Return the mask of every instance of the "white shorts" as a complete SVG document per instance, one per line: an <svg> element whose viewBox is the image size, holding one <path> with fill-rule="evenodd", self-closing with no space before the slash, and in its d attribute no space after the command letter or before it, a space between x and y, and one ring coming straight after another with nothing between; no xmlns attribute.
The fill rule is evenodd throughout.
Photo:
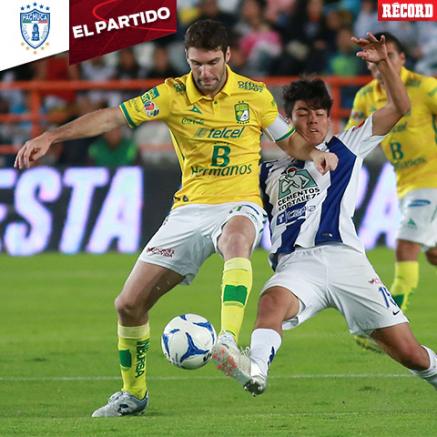
<svg viewBox="0 0 437 437"><path fill-rule="evenodd" d="M420 189L409 192L406 196L400 200L401 220L400 227L396 238L421 244L426 249L433 247L437 245L437 189Z"/></svg>
<svg viewBox="0 0 437 437"><path fill-rule="evenodd" d="M254 226L256 231L256 236L252 250L259 242L267 217L265 211L259 206L250 202L235 202L213 205L188 205L179 207L171 211L157 232L148 243L139 257L141 261L162 266L174 271L185 277L182 284L190 284L203 262L214 252L218 252L217 243L225 224L234 216L243 216L248 218Z"/></svg>
<svg viewBox="0 0 437 437"><path fill-rule="evenodd" d="M274 286L279 286L289 289L300 301L300 308L298 314L293 318L283 323L283 329L291 329L301 324L322 310L330 307L335 308L342 313L346 320L351 333L368 335L376 329L409 322L393 299L367 259L366 255L344 245L338 244L318 246L310 249L297 249L294 253L283 256L280 260L275 274L268 280L261 293Z"/></svg>

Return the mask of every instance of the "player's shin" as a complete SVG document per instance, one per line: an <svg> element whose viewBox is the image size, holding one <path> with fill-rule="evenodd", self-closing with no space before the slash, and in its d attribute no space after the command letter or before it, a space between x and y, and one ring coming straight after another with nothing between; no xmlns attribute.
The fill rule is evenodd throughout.
<svg viewBox="0 0 437 437"><path fill-rule="evenodd" d="M281 345L282 340L280 334L273 329L257 328L252 332L250 350L250 356L252 363L252 367L251 372L253 377L259 374L263 376L267 375L269 367L272 361Z"/></svg>
<svg viewBox="0 0 437 437"><path fill-rule="evenodd" d="M135 327L125 327L118 324L118 347L123 385L122 391L128 392L139 399L143 399L147 391L146 380L146 354L149 348L150 336L149 323L144 325Z"/></svg>
<svg viewBox="0 0 437 437"><path fill-rule="evenodd" d="M222 280L222 298L221 321L221 332L228 332L232 334L237 342L244 316L245 307L252 287L252 268L250 260L245 258L233 258L225 262Z"/></svg>
<svg viewBox="0 0 437 437"><path fill-rule="evenodd" d="M417 261L401 261L395 263L395 274L394 281L391 287L390 291L394 299L404 312L407 309L409 296L418 285L419 271L419 265Z"/></svg>
<svg viewBox="0 0 437 437"><path fill-rule="evenodd" d="M420 371L411 370L412 373L419 377L423 379L430 384L437 390L437 357L434 351L424 346L422 346L427 352L429 356L430 361L430 365L428 369Z"/></svg>

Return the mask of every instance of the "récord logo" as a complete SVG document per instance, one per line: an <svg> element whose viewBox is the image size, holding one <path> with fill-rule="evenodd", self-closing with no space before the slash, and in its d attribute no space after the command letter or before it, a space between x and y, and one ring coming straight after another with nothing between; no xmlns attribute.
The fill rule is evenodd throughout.
<svg viewBox="0 0 437 437"><path fill-rule="evenodd" d="M433 21L437 19L437 0L412 0L406 1L384 0L378 0L378 21Z"/></svg>

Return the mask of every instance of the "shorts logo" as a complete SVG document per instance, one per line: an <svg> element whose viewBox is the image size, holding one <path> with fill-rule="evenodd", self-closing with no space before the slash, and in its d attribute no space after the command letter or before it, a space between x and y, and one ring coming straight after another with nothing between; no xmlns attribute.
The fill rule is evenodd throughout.
<svg viewBox="0 0 437 437"><path fill-rule="evenodd" d="M24 40L30 47L35 50L44 44L49 35L50 29L50 7L44 7L41 3L38 10L38 3L33 3L33 7L29 4L21 7L20 22L21 33Z"/></svg>
<svg viewBox="0 0 437 437"><path fill-rule="evenodd" d="M152 117L154 117L158 115L159 113L159 108L157 104L151 101L145 101L144 104L144 106L147 116Z"/></svg>
<svg viewBox="0 0 437 437"><path fill-rule="evenodd" d="M234 106L235 112L235 116L237 123L244 124L249 122L250 118L250 113L249 106L246 102L241 102L235 105Z"/></svg>
<svg viewBox="0 0 437 437"><path fill-rule="evenodd" d="M166 257L172 258L175 252L175 249L171 248L147 247L147 253L153 255L158 255Z"/></svg>
<svg viewBox="0 0 437 437"><path fill-rule="evenodd" d="M398 0L378 0L378 21L431 21L437 19L437 5L435 0L415 0L415 2Z"/></svg>
<svg viewBox="0 0 437 437"><path fill-rule="evenodd" d="M382 281L378 278L380 277L375 277L368 281L370 283L368 284L375 285L382 285Z"/></svg>
<svg viewBox="0 0 437 437"><path fill-rule="evenodd" d="M417 229L417 225L415 221L414 220L410 218L406 224L407 227L411 229Z"/></svg>

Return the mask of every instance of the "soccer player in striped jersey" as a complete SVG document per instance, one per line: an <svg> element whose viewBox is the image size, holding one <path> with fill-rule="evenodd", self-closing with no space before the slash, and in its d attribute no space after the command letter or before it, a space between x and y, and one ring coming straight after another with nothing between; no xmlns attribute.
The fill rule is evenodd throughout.
<svg viewBox="0 0 437 437"><path fill-rule="evenodd" d="M405 87L391 64L383 36L379 41L370 33L367 39L353 39L362 49L357 55L375 65L387 84L388 103L371 115L360 125L327 140L330 110L332 101L322 80L302 80L292 83L284 92L286 114L300 133L310 140L316 148L336 154L339 160L337 170L324 175L318 174L311 162L286 157L262 164L261 181L265 207L269 216L272 238L270 259L275 273L265 284L260 298L255 328L252 334L249 355L244 353L228 354L224 372L238 381L254 395L260 394L266 389L268 369L281 344L283 329L291 329L328 307L336 308L345 318L351 333L371 336L391 357L437 388L437 357L431 349L420 345L412 333L408 321L370 264L356 233L352 219L360 170L364 158L383 138L410 107L408 96Z"/></svg>
<svg viewBox="0 0 437 437"><path fill-rule="evenodd" d="M397 237L395 254L396 258L394 279L389 291L403 311L407 310L409 299L419 281L419 268L418 257L421 250L423 250L429 263L437 266L437 78L424 76L404 68L406 59L404 50L399 40L391 34L384 32L376 35L385 35L388 53L397 72L405 86L411 102L411 110L403 116L381 143L382 150L387 158L392 164L396 173L397 194L400 200L401 222ZM355 98L350 119L347 127L356 126L374 112L386 104L387 100L385 82L374 65L368 62L368 67L374 78L371 82L359 90ZM365 347L372 345L358 337L357 342Z"/></svg>
<svg viewBox="0 0 437 437"><path fill-rule="evenodd" d="M233 72L227 64L231 55L226 29L221 23L211 20L198 20L187 31L185 41L187 61L191 69L190 73L178 78L170 78L140 96L122 103L119 108L109 108L91 113L27 142L17 155L16 166L23 168L46 153L52 143L97 135L119 126L135 127L150 120L160 120L167 123L182 171L181 189L175 194L173 208L161 227L144 248L115 303L118 316L118 348L123 385L120 391L113 394L105 405L93 412L93 417L137 415L145 411L149 398L146 375L146 359L150 341L149 312L159 298L180 283L189 284L207 257L216 252L224 258L221 293L221 333L215 346L214 359L220 364L224 351L231 349L238 350L237 343L246 305L252 286L251 254L261 235L266 218L259 189L260 135L265 131L286 153L302 159L312 159L322 173L336 167L337 159L333 153L316 150L280 117L275 100L265 85Z"/></svg>

